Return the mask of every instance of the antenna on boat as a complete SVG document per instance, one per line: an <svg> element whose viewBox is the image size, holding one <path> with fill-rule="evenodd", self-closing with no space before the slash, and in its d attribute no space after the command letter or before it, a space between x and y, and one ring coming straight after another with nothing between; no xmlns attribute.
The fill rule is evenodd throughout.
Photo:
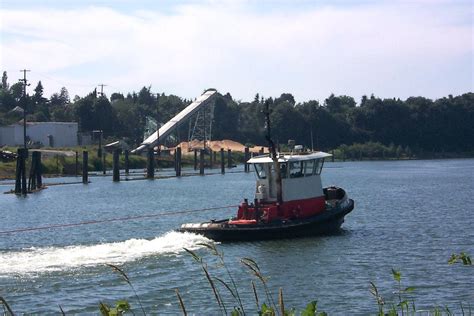
<svg viewBox="0 0 474 316"><path fill-rule="evenodd" d="M310 130L311 142L311 152L314 152L313 139L313 133L312 126Z"/></svg>
<svg viewBox="0 0 474 316"><path fill-rule="evenodd" d="M267 131L266 138L269 144L270 156L272 158L276 175L277 199L278 205L282 204L283 201L282 196L282 183L281 176L280 165L278 161L278 156L276 150L275 144L272 139L271 136L270 112L269 108L270 102L269 98L265 102L265 107L264 111L266 123L266 129ZM280 209L277 210L280 212Z"/></svg>

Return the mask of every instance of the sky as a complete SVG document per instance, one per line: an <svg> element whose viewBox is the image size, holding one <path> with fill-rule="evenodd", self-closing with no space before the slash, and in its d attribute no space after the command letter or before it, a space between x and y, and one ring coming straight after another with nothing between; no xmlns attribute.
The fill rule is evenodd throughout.
<svg viewBox="0 0 474 316"><path fill-rule="evenodd" d="M7 71L10 86L22 77L21 69L28 69L27 78L31 83L28 89L30 94L41 79L46 98L66 86L72 99L75 95L84 96L103 83L105 93L110 96L114 92L129 93L150 86L153 93L174 94L184 98L195 98L208 88L215 88L223 94L228 92L238 101L252 101L256 93L266 97L277 97L284 93L293 93L297 102L316 100L322 102L331 94L353 96L358 102L363 95L405 99L411 96L422 96L434 99L473 91L474 55L473 3L461 0L394 0L390 1L352 0L293 0L232 0L185 1L157 0L0 0L0 70Z"/></svg>

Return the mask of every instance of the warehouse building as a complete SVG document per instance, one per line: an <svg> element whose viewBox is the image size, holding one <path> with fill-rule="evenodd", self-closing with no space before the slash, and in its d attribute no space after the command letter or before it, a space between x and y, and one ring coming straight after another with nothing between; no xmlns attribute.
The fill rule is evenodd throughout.
<svg viewBox="0 0 474 316"><path fill-rule="evenodd" d="M78 145L78 122L27 122L26 129L27 140L36 144L42 147L70 147ZM0 127L0 146L20 146L24 144L23 131L23 122L16 124Z"/></svg>

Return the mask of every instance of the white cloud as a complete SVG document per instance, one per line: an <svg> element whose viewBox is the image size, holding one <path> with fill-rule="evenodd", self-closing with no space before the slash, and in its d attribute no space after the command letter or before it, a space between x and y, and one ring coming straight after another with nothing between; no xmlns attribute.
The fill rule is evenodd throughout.
<svg viewBox="0 0 474 316"><path fill-rule="evenodd" d="M373 93L385 97L405 97L416 94L436 98L450 93L455 94L472 91L472 14L451 3L439 2L429 5L417 2L404 2L334 7L328 6L268 12L253 11L247 2L227 2L218 5L210 3L183 5L171 13L155 11L138 11L125 12L102 7L90 7L72 10L48 9L1 11L1 32L2 68L8 71L10 79L16 77L17 73L9 73L26 67L33 71L29 74L32 82L41 80L47 92L52 93L66 85L71 95L88 93L99 81L108 84L108 93L137 91L143 86L152 85L155 92L173 93L187 98L194 97L207 87L214 87L223 92L229 92L238 99L249 100L257 91L266 96L277 96L283 92L291 92L301 101L309 99L322 99L331 93L346 94L359 98L363 94Z"/></svg>

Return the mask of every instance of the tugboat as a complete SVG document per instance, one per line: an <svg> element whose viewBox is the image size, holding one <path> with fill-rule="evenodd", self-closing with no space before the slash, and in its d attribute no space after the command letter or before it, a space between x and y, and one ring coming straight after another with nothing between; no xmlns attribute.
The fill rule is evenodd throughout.
<svg viewBox="0 0 474 316"><path fill-rule="evenodd" d="M270 154L251 158L246 162L254 166L257 179L254 202L250 203L246 198L238 207L237 216L230 219L217 220L201 223L192 223L182 224L178 231L199 234L216 241L250 241L311 236L331 233L339 230L344 220L345 215L352 211L354 207L354 201L350 199L342 188L333 186L322 189L321 174L324 163L324 159L332 155L324 152L312 152L304 151L302 146L295 146L290 153L277 153L275 146L270 137L270 128L269 113L267 104L266 116L267 124L267 139L270 145Z"/></svg>

